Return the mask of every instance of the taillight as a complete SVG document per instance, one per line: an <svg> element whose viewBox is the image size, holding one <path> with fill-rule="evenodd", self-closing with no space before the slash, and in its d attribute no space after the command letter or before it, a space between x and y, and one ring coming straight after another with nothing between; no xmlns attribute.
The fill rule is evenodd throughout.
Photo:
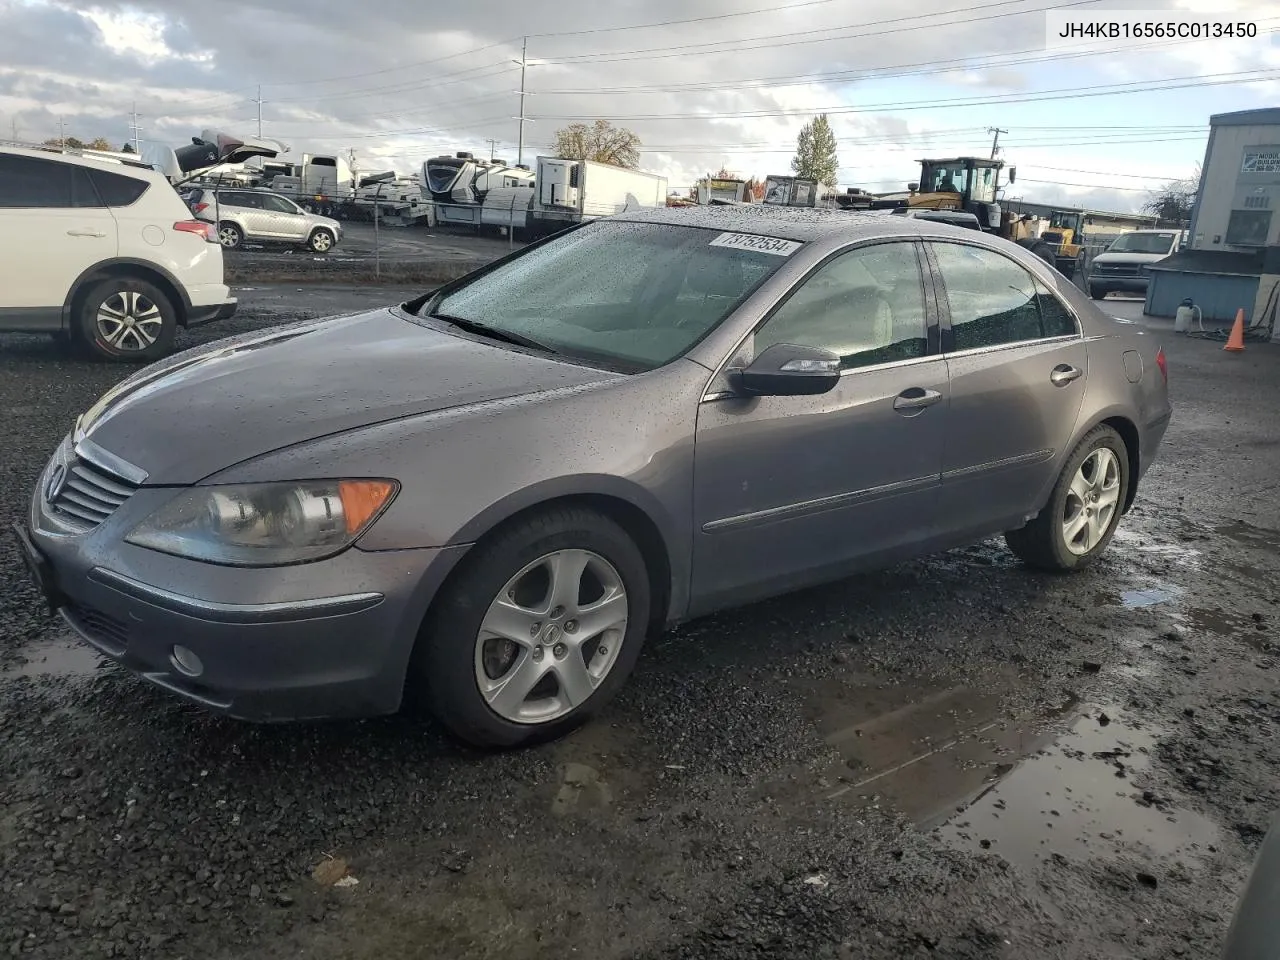
<svg viewBox="0 0 1280 960"><path fill-rule="evenodd" d="M177 232L191 233L201 236L207 243L217 243L217 235L213 225L199 220L176 221L172 228Z"/></svg>
<svg viewBox="0 0 1280 960"><path fill-rule="evenodd" d="M1157 365L1161 372L1166 385L1168 381L1168 374L1167 359L1162 347L1158 348L1155 360Z"/></svg>
<svg viewBox="0 0 1280 960"><path fill-rule="evenodd" d="M209 204L204 202L200 202L193 207L193 211L198 214L202 212L208 208Z"/></svg>

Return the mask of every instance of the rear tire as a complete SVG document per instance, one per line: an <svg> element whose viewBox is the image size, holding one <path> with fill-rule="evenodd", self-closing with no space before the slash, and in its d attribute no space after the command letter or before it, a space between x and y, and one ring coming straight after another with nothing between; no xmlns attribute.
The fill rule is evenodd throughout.
<svg viewBox="0 0 1280 960"><path fill-rule="evenodd" d="M137 278L123 277L104 280L92 286L81 298L76 317L76 340L97 358L117 362L153 362L171 353L177 328L176 308L167 296L153 284Z"/></svg>
<svg viewBox="0 0 1280 960"><path fill-rule="evenodd" d="M456 738L482 748L509 748L557 738L577 727L601 710L624 684L640 653L650 619L651 587L644 557L630 536L610 518L589 508L552 508L513 523L476 546L440 593L424 623L408 672L406 694L409 700L422 702ZM513 639L505 639L488 628L501 623ZM574 575L574 558L584 558L587 565ZM578 584L553 593L556 583L569 585ZM609 608L591 608L609 599ZM553 570L568 571L556 579ZM620 608L623 621L614 622Z"/></svg>
<svg viewBox="0 0 1280 960"><path fill-rule="evenodd" d="M218 240L225 249L235 249L241 246L244 238L243 232L236 224L228 222L223 222L218 225Z"/></svg>
<svg viewBox="0 0 1280 960"><path fill-rule="evenodd" d="M1085 568L1107 549L1122 515L1130 484L1128 453L1124 441L1114 429L1104 424L1096 427L1083 438L1068 458L1045 507L1025 527L1005 533L1006 544L1028 566L1055 572L1063 572ZM1074 539L1068 536L1078 526Z"/></svg>
<svg viewBox="0 0 1280 960"><path fill-rule="evenodd" d="M336 239L331 231L323 228L318 228L311 233L306 246L315 253L327 253L332 249L335 243Z"/></svg>

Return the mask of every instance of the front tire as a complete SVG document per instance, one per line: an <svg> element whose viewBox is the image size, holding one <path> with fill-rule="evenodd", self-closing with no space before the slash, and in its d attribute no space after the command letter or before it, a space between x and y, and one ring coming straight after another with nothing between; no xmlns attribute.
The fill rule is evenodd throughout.
<svg viewBox="0 0 1280 960"><path fill-rule="evenodd" d="M76 319L78 341L98 358L118 362L151 362L167 355L172 349L177 327L176 309L168 297L154 285L141 279L125 277L105 280L91 287L81 299Z"/></svg>
<svg viewBox="0 0 1280 960"><path fill-rule="evenodd" d="M1109 545L1126 503L1130 483L1128 454L1123 440L1114 429L1106 425L1099 425L1083 438L1067 460L1046 506L1023 528L1006 533L1005 538L1009 547L1023 562L1035 568L1058 572L1080 569L1094 562Z"/></svg>
<svg viewBox="0 0 1280 960"><path fill-rule="evenodd" d="M335 243L335 238L331 231L323 228L318 228L312 232L307 242L308 248L314 252L319 253L326 253L330 251Z"/></svg>
<svg viewBox="0 0 1280 960"><path fill-rule="evenodd" d="M427 707L456 738L482 748L508 748L553 739L579 726L604 707L622 686L638 658L650 620L651 586L643 555L628 534L614 521L594 510L572 507L546 510L514 523L476 547L438 597L425 623L410 668L407 694L425 699Z"/></svg>
<svg viewBox="0 0 1280 960"><path fill-rule="evenodd" d="M1090 285L1088 291L1090 298L1094 300L1104 300L1109 291Z"/></svg>

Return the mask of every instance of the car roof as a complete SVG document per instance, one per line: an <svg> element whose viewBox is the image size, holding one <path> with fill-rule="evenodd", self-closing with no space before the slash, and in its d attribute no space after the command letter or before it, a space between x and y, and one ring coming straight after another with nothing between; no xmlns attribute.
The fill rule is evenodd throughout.
<svg viewBox="0 0 1280 960"><path fill-rule="evenodd" d="M742 204L669 208L664 207L612 215L609 220L704 228L740 233L761 234L805 242L836 238L923 234L933 228L960 229L914 217L887 217L880 211L848 211L839 209L785 207L766 204Z"/></svg>
<svg viewBox="0 0 1280 960"><path fill-rule="evenodd" d="M48 160L109 171L143 178L149 175L164 178L161 173L140 160L136 163L114 158L74 152L65 152L55 149L35 149L18 147L0 146L0 153L38 159Z"/></svg>

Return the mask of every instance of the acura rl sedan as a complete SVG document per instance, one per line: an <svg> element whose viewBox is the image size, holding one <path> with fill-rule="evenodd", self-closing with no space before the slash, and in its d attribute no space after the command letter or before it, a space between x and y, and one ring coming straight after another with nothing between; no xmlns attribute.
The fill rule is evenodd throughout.
<svg viewBox="0 0 1280 960"><path fill-rule="evenodd" d="M217 711L253 720L375 715L419 700L462 740L499 748L559 735L602 708L630 674L646 636L675 621L1000 534L1026 564L1063 572L1095 562L1131 504L1170 419L1165 354L1150 333L1105 315L1042 260L995 236L920 219L780 208L715 207L622 214L561 232L407 304L238 336L172 357L123 381L83 414L47 463L17 537L43 595L88 644L154 684Z"/></svg>

